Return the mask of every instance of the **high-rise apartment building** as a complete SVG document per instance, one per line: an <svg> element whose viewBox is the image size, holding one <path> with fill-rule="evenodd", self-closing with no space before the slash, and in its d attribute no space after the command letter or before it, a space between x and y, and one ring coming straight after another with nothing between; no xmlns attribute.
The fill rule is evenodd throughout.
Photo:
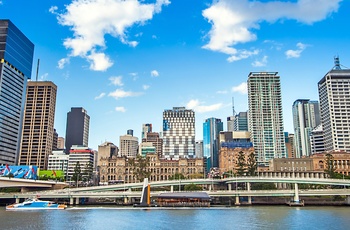
<svg viewBox="0 0 350 230"><path fill-rule="evenodd" d="M286 132L285 131L285 136L286 152L286 157L289 158L296 158L295 154L294 141L294 134L293 134Z"/></svg>
<svg viewBox="0 0 350 230"><path fill-rule="evenodd" d="M71 111L67 113L66 135L65 140L66 153L69 153L70 149L72 145L79 145L87 147L88 146L89 130L89 126L90 118L85 109L80 107L74 107L76 108L71 108Z"/></svg>
<svg viewBox="0 0 350 230"><path fill-rule="evenodd" d="M51 154L54 146L54 122L56 102L57 87L53 82L47 81L29 81L27 86L26 99L23 122L21 145L18 164L23 165L35 165L41 169L47 169L48 156Z"/></svg>
<svg viewBox="0 0 350 230"><path fill-rule="evenodd" d="M32 64L33 61L34 45L10 20L0 20L0 165L5 164L13 165L17 164L20 146L21 130L23 114L23 110L25 99L25 93L27 84L27 80L31 78Z"/></svg>
<svg viewBox="0 0 350 230"><path fill-rule="evenodd" d="M248 116L249 130L251 133L251 137L257 158L258 164L268 166L269 160L275 158L281 158L286 157L283 120L280 78L277 72L251 72L248 77L248 103L249 107Z"/></svg>
<svg viewBox="0 0 350 230"><path fill-rule="evenodd" d="M119 151L120 149L118 156L135 157L137 157L136 156L138 152L138 138L133 136L129 134L121 136L120 135L120 140Z"/></svg>
<svg viewBox="0 0 350 230"><path fill-rule="evenodd" d="M335 65L318 83L319 98L321 114L321 120L323 129L325 149L326 151L339 150L349 152L350 150L350 78L350 69L342 69L337 56L335 59Z"/></svg>
<svg viewBox="0 0 350 230"><path fill-rule="evenodd" d="M194 158L195 154L195 113L193 110L187 109L184 107L173 107L173 110L164 110L163 115L163 156L168 159L190 158Z"/></svg>
<svg viewBox="0 0 350 230"><path fill-rule="evenodd" d="M219 159L218 155L219 151L219 135L222 130L223 132L223 123L221 119L213 118L207 118L203 124L203 154L204 156L207 160L207 171L210 171L211 168L215 168L219 167Z"/></svg>
<svg viewBox="0 0 350 230"><path fill-rule="evenodd" d="M295 157L298 158L312 155L311 154L311 148L310 137L312 130L320 124L320 120L319 103L316 101L311 101L308 99L298 99L293 103L292 110L293 115L294 135L294 143Z"/></svg>

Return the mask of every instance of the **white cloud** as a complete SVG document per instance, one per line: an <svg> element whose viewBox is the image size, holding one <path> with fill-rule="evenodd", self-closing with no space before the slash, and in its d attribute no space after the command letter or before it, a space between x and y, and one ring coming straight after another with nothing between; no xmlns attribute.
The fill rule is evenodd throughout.
<svg viewBox="0 0 350 230"><path fill-rule="evenodd" d="M95 97L94 99L97 100L103 98L106 94L105 93L101 93L101 94Z"/></svg>
<svg viewBox="0 0 350 230"><path fill-rule="evenodd" d="M114 77L110 77L109 79L111 83L112 84L118 86L123 86L122 80L122 76L112 76Z"/></svg>
<svg viewBox="0 0 350 230"><path fill-rule="evenodd" d="M272 23L282 19L288 19L295 20L302 23L309 24L323 20L332 13L337 11L342 0L297 0L296 2L276 1L265 2L245 0L216 0L211 6L203 11L202 14L212 25L212 27L208 34L209 40L208 44L202 47L210 50L224 53L229 55L228 61L234 61L249 57L258 53L259 51L239 50L234 47L240 43L245 43L256 40L258 36L253 32L259 30L259 23L266 21Z"/></svg>
<svg viewBox="0 0 350 230"><path fill-rule="evenodd" d="M100 71L105 71L114 64L113 63L110 59L108 59L110 58L103 53L100 53L96 52L93 50L90 55L86 55L86 59L90 62L90 68L91 70Z"/></svg>
<svg viewBox="0 0 350 230"><path fill-rule="evenodd" d="M297 46L297 50L287 50L285 53L285 54L288 59L291 58L299 58L301 54L306 48L307 46L309 46L304 44L299 42L296 46Z"/></svg>
<svg viewBox="0 0 350 230"><path fill-rule="evenodd" d="M232 87L232 92L238 92L242 94L247 94L248 90L247 89L247 84L246 82L242 82L240 85Z"/></svg>
<svg viewBox="0 0 350 230"><path fill-rule="evenodd" d="M104 35L108 34L119 39L122 43L133 47L137 46L138 41L129 41L126 30L136 24L142 25L147 21L152 19L153 15L161 11L162 6L170 4L170 0L158 0L153 4L142 3L144 1L132 0L73 0L70 4L66 5L64 13L57 13L57 6L53 6L48 10L52 13L57 15L58 23L64 26L70 27L73 32L73 37L64 39L64 46L71 51L70 55L75 57L79 56L86 59L91 63L90 70L105 71L114 64L104 52L106 48Z"/></svg>
<svg viewBox="0 0 350 230"><path fill-rule="evenodd" d="M226 90L219 90L221 91L217 91L216 93L221 94L227 94L229 92Z"/></svg>
<svg viewBox="0 0 350 230"><path fill-rule="evenodd" d="M39 79L40 81L44 81L47 80L47 79L49 75L50 74L46 73L42 75L41 75Z"/></svg>
<svg viewBox="0 0 350 230"><path fill-rule="evenodd" d="M150 88L150 86L148 85L144 85L142 86L144 90L146 90Z"/></svg>
<svg viewBox="0 0 350 230"><path fill-rule="evenodd" d="M126 112L126 109L123 107L116 107L115 110L119 112L124 112L122 113Z"/></svg>
<svg viewBox="0 0 350 230"><path fill-rule="evenodd" d="M63 69L67 63L68 64L70 61L70 59L68 58L63 58L58 61L58 66L56 66L60 69Z"/></svg>
<svg viewBox="0 0 350 230"><path fill-rule="evenodd" d="M116 99L128 97L133 97L141 95L143 93L137 92L125 91L122 89L118 89L113 92L112 92L107 95Z"/></svg>
<svg viewBox="0 0 350 230"><path fill-rule="evenodd" d="M56 12L58 9L58 7L56 6L52 6L49 8L49 12L55 14L56 14Z"/></svg>
<svg viewBox="0 0 350 230"><path fill-rule="evenodd" d="M261 67L266 66L267 62L268 56L264 56L261 60L257 60L252 63L252 66L255 67Z"/></svg>
<svg viewBox="0 0 350 230"><path fill-rule="evenodd" d="M202 113L214 111L218 110L223 107L223 104L221 103L219 103L211 105L206 106L202 105L200 104L203 104L196 99L192 99L187 103L186 108L195 110L195 112Z"/></svg>
<svg viewBox="0 0 350 230"><path fill-rule="evenodd" d="M154 77L158 77L159 76L159 72L156 70L152 70L151 72L151 76Z"/></svg>

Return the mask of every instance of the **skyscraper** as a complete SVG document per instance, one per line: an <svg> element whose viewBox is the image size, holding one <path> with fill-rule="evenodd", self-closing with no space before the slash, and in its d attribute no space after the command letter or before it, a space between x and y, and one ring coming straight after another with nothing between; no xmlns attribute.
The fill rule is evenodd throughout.
<svg viewBox="0 0 350 230"><path fill-rule="evenodd" d="M132 157L136 157L136 156L138 152L138 138L133 136L133 135L128 134L126 135L120 136L119 155L120 156Z"/></svg>
<svg viewBox="0 0 350 230"><path fill-rule="evenodd" d="M75 107L77 108L71 108L71 111L67 113L66 135L65 140L66 153L68 154L70 149L72 145L78 145L88 147L89 129L89 124L90 118L85 109L80 107Z"/></svg>
<svg viewBox="0 0 350 230"><path fill-rule="evenodd" d="M305 156L311 156L311 149L310 136L313 129L320 124L319 102L315 101L311 101L308 99L298 99L293 103L292 110L293 115L294 135L294 143L295 147L294 147L296 159Z"/></svg>
<svg viewBox="0 0 350 230"><path fill-rule="evenodd" d="M48 157L52 152L54 141L54 123L56 100L57 87L53 82L47 81L29 81L27 87L26 100L24 112L22 138L19 159L19 165L35 165L41 169L47 169Z"/></svg>
<svg viewBox="0 0 350 230"><path fill-rule="evenodd" d="M207 162L207 169L205 169L209 172L211 168L219 167L219 159L218 155L219 151L219 136L221 131L223 131L223 123L221 119L213 118L207 118L203 124L203 154L205 158L206 156Z"/></svg>
<svg viewBox="0 0 350 230"><path fill-rule="evenodd" d="M251 137L257 158L258 165L268 165L269 160L275 158L281 158L286 157L284 133L283 123L281 91L280 78L277 72L251 72L248 77L248 101L249 109L248 113L249 125L249 130L251 133Z"/></svg>
<svg viewBox="0 0 350 230"><path fill-rule="evenodd" d="M319 101L320 103L321 119L323 130L325 149L327 151L336 150L340 150L348 152L350 151L350 83L350 69L342 69L338 57L335 57L335 65L318 83Z"/></svg>
<svg viewBox="0 0 350 230"><path fill-rule="evenodd" d="M163 115L163 156L166 158L176 159L183 158L193 158L195 155L195 113L193 110L185 109L185 107L173 107L173 110L164 110Z"/></svg>
<svg viewBox="0 0 350 230"><path fill-rule="evenodd" d="M6 164L13 165L17 164L20 145L21 130L27 80L31 78L32 64L33 61L34 45L10 20L0 20L0 164Z"/></svg>
<svg viewBox="0 0 350 230"><path fill-rule="evenodd" d="M142 130L141 139L146 138L148 133L152 132L152 124L143 124L142 126Z"/></svg>
<svg viewBox="0 0 350 230"><path fill-rule="evenodd" d="M235 115L234 122L234 130L232 131L248 131L248 116L247 112L239 112L239 113Z"/></svg>

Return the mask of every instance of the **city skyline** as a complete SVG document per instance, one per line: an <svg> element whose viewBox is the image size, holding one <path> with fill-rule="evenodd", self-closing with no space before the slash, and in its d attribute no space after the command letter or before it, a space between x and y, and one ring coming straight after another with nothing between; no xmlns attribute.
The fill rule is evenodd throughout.
<svg viewBox="0 0 350 230"><path fill-rule="evenodd" d="M292 105L295 100L302 98L318 101L317 83L333 66L333 57L339 54L341 65L350 66L350 56L345 55L350 46L346 39L350 35L346 28L350 3L345 1L319 1L311 6L305 1L283 1L279 3L270 1L252 2L247 0L231 1L194 1L189 2L161 1L127 1L129 5L120 1L62 1L56 5L47 1L37 4L13 0L1 0L0 5L0 14L2 18L10 19L34 44L34 65L32 69L32 80L35 80L36 62L40 58L39 80L53 81L58 86L55 122L55 127L60 137L65 137L66 115L72 107L82 107L86 109L90 117L89 147L96 149L98 145L106 141L119 143L119 137L125 134L128 129L134 130L134 134L141 141L142 124L152 123L154 132L160 132L162 128L162 112L167 109L184 106L196 112L196 139L203 139L202 125L206 118L215 117L226 122L226 118L232 115L232 97L235 97L235 111L240 112L248 111L248 103L246 87L249 72L276 71L281 78L284 129L293 133ZM103 15L85 13L91 8L104 13ZM124 15L124 6L131 10L129 15Z"/></svg>

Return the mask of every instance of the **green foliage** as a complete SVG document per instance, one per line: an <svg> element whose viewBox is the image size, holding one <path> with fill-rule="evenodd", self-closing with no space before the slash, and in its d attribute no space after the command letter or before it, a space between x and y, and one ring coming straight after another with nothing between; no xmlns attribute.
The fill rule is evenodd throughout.
<svg viewBox="0 0 350 230"><path fill-rule="evenodd" d="M255 176L256 174L257 169L257 165L255 156L254 152L251 152L248 157L247 164L247 172L248 176Z"/></svg>
<svg viewBox="0 0 350 230"><path fill-rule="evenodd" d="M88 162L85 166L83 176L84 174L84 180L89 181L91 181L93 176L93 164L90 162Z"/></svg>
<svg viewBox="0 0 350 230"><path fill-rule="evenodd" d="M76 182L77 185L79 181L82 180L82 176L81 167L79 161L78 161L75 166L74 168L74 172L71 179Z"/></svg>
<svg viewBox="0 0 350 230"><path fill-rule="evenodd" d="M143 181L145 177L146 178L149 178L151 174L151 173L148 169L149 162L149 158L147 157L142 157L141 155L137 155L136 158L130 158L129 161L129 165L131 166L133 175L135 176L138 181Z"/></svg>
<svg viewBox="0 0 350 230"><path fill-rule="evenodd" d="M192 184L188 184L184 186L184 190L187 191L197 191L202 190L202 187L198 185L191 183Z"/></svg>
<svg viewBox="0 0 350 230"><path fill-rule="evenodd" d="M252 183L251 185L251 189L254 190L275 190L277 189L274 183L267 183L259 182L257 183Z"/></svg>
<svg viewBox="0 0 350 230"><path fill-rule="evenodd" d="M243 151L240 151L238 156L237 163L238 168L237 169L237 174L238 176L242 176L245 175L245 169L246 165L245 158Z"/></svg>
<svg viewBox="0 0 350 230"><path fill-rule="evenodd" d="M170 179L168 180L173 180L186 179L184 175L181 173L176 173L168 178Z"/></svg>
<svg viewBox="0 0 350 230"><path fill-rule="evenodd" d="M330 177L331 178L335 178L336 173L335 175L336 166L334 164L334 158L332 154L328 153L327 153L325 157L326 157L325 162L325 171Z"/></svg>
<svg viewBox="0 0 350 230"><path fill-rule="evenodd" d="M9 193L20 192L21 190L21 188L14 188L8 187L10 188L0 188L0 192L3 193Z"/></svg>

